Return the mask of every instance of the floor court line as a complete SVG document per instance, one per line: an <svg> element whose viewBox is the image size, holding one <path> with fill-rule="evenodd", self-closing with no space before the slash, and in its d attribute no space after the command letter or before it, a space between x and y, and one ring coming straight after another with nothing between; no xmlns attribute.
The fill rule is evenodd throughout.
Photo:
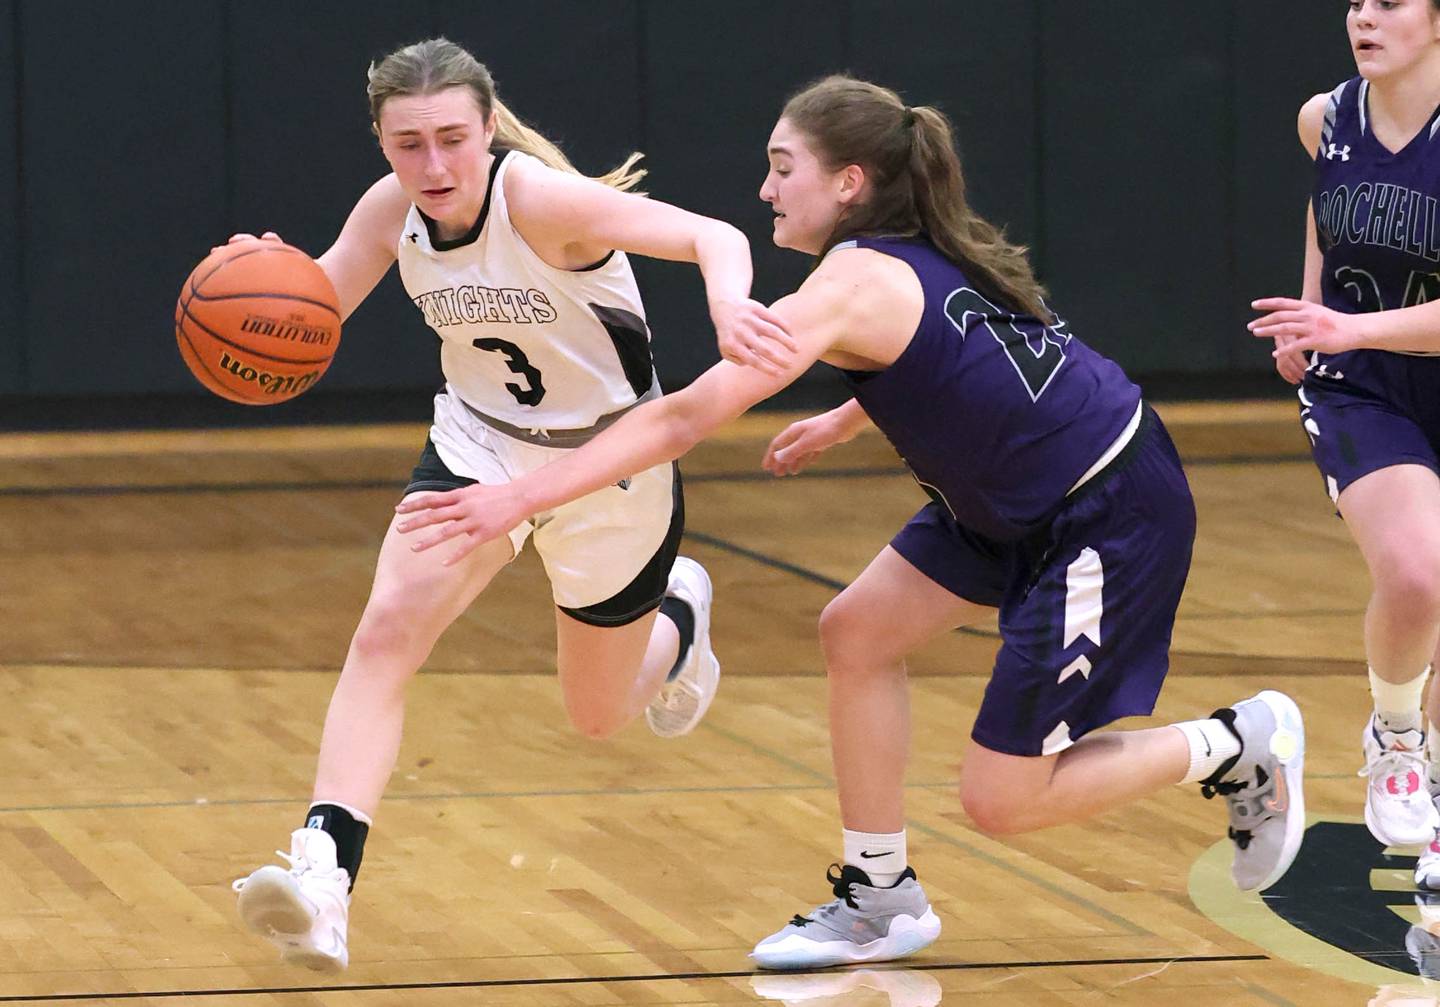
<svg viewBox="0 0 1440 1007"><path fill-rule="evenodd" d="M168 999L191 997L413 991L455 989L482 989L585 985L594 984L737 979L778 974L793 975L827 974L830 970L806 970L778 973L755 970L541 978L464 980L433 982L241 988L159 991L130 991L89 993L0 996L0 1003L82 1002L110 999L117 1000ZM962 962L927 964L922 968L874 968L887 971L944 971L1021 970L1051 968L1140 965L1170 965L1267 961L1268 955L1182 956L1064 960L1060 961Z"/></svg>

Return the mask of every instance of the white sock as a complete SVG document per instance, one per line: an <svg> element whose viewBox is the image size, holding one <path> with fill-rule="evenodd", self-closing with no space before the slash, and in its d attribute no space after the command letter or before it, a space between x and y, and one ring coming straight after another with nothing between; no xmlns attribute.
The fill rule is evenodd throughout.
<svg viewBox="0 0 1440 1007"><path fill-rule="evenodd" d="M906 831L890 834L876 834L847 830L843 832L844 863L860 868L870 877L875 887L891 887L897 882L907 866Z"/></svg>
<svg viewBox="0 0 1440 1007"><path fill-rule="evenodd" d="M1377 718L1384 730L1398 732L1421 729L1421 702L1430 669L1428 664L1421 672L1409 681L1401 683L1392 683L1378 677L1372 668L1368 672L1370 686Z"/></svg>
<svg viewBox="0 0 1440 1007"><path fill-rule="evenodd" d="M1225 723L1214 718L1172 724L1185 736L1189 746L1190 757L1187 771L1180 783L1185 784L1198 782L1208 779L1228 760L1240 754L1241 742Z"/></svg>

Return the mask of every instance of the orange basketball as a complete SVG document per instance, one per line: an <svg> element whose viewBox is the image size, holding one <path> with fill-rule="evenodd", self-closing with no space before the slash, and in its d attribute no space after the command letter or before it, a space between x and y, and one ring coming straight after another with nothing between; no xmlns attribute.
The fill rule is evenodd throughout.
<svg viewBox="0 0 1440 1007"><path fill-rule="evenodd" d="M279 242L256 240L225 245L202 261L185 281L176 306L176 336L182 358L196 378L209 390L232 401L253 405L267 405L291 399L312 387L326 371L338 346L341 332L338 298L324 270L304 252Z"/></svg>

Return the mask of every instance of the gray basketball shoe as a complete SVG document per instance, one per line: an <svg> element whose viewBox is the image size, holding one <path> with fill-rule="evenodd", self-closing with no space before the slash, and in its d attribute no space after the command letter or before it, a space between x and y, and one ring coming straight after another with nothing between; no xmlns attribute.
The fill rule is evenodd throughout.
<svg viewBox="0 0 1440 1007"><path fill-rule="evenodd" d="M1225 723L1241 742L1241 753L1226 762L1200 786L1207 800L1219 793L1227 803L1230 821L1228 834L1235 846L1232 875L1241 890L1262 890L1279 881L1299 851L1305 828L1303 787L1304 729L1299 709L1288 696L1270 689L1228 708L1217 711L1211 716Z"/></svg>
<svg viewBox="0 0 1440 1007"><path fill-rule="evenodd" d="M670 574L666 594L677 598L689 605L694 617L694 630L691 644L679 669L662 687L644 712L652 732L661 737L674 737L690 732L705 715L718 687L721 667L710 643L710 628L713 588L708 574L698 562L683 556L676 558Z"/></svg>
<svg viewBox="0 0 1440 1007"><path fill-rule="evenodd" d="M877 889L863 870L845 864L837 875L832 868L827 875L837 899L815 908L808 916L796 915L786 927L761 941L750 954L760 967L770 969L805 969L859 962L885 961L907 957L932 943L940 934L941 926L911 868L907 868L895 886Z"/></svg>
<svg viewBox="0 0 1440 1007"><path fill-rule="evenodd" d="M276 852L290 864L289 870L278 866L265 866L234 882L240 916L249 930L270 940L280 949L283 961L317 971L338 972L348 966L349 873L337 865L335 840L321 829L304 828L293 831L291 853Z"/></svg>

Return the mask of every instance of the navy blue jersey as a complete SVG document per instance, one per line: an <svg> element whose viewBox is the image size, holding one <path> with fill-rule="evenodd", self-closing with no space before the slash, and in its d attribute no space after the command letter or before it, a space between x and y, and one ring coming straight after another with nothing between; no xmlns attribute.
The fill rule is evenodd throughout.
<svg viewBox="0 0 1440 1007"><path fill-rule="evenodd" d="M1072 337L1062 321L1048 327L1033 317L1005 309L980 293L957 266L925 239L861 238L838 247L859 246L898 258L911 266L924 289L924 307L920 324L902 355L884 371L842 371L859 404L895 447L924 489L964 527L1001 543L1030 536L1054 514L1072 488L1136 418L1141 393L1118 366Z"/></svg>
<svg viewBox="0 0 1440 1007"><path fill-rule="evenodd" d="M1340 85L1330 96L1315 160L1316 174L1313 203L1319 248L1323 254L1322 291L1324 305L1339 312L1358 313L1407 307L1440 298L1440 142L1440 109L1404 148L1392 153L1376 138L1368 120L1368 83L1358 76Z"/></svg>

